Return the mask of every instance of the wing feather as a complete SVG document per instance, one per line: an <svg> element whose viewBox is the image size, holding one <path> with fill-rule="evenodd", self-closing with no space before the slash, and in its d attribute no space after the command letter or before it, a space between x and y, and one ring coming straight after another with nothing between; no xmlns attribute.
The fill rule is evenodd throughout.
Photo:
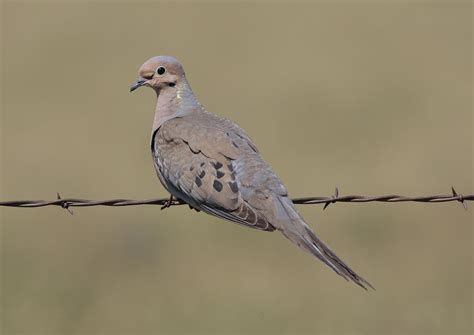
<svg viewBox="0 0 474 335"><path fill-rule="evenodd" d="M163 124L153 137L152 152L156 170L164 186L175 196L187 202L192 206L205 212L236 223L257 229L271 231L275 229L269 222L266 217L245 200L243 186L234 170L234 161L239 159L247 150L256 153L255 149L248 144L249 140L242 135L238 136L229 129L212 128L208 125L198 131L187 122L179 119L174 119ZM188 131L192 127L195 131Z"/></svg>

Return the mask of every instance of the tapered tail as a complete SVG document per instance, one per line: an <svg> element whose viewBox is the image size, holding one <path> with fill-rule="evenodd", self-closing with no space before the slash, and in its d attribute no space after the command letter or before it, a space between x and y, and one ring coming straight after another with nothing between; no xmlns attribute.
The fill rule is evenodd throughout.
<svg viewBox="0 0 474 335"><path fill-rule="evenodd" d="M316 257L327 265L338 274L347 280L350 280L366 290L369 287L375 290L375 288L367 281L356 273L335 254L324 242L320 240L307 224L303 220L294 207L291 201L287 198L278 198L280 203L289 220L285 221L281 221L278 228L284 236L304 250Z"/></svg>

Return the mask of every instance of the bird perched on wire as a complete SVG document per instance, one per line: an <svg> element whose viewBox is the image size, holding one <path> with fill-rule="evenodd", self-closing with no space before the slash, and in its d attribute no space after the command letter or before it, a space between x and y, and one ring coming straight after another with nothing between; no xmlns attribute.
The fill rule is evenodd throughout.
<svg viewBox="0 0 474 335"><path fill-rule="evenodd" d="M319 259L344 278L352 281L365 289L372 286L341 260L326 244L322 242L305 222L288 197L287 191L278 177L262 158L257 148L246 133L237 125L206 110L198 101L186 79L184 69L177 59L167 56L159 56L148 59L140 68L138 80L131 86L130 92L146 85L155 91L157 99L152 131L151 144L152 157L157 174L163 185L171 195L170 201L175 197L184 201L193 208L244 226L265 231L277 230L302 249Z"/></svg>

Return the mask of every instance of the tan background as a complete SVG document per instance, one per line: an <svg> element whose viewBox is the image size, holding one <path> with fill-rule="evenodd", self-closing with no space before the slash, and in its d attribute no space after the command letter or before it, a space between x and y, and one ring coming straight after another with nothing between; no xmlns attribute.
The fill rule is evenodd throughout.
<svg viewBox="0 0 474 335"><path fill-rule="evenodd" d="M343 194L447 194L453 184L460 193L473 194L472 89L472 5L469 1L353 2L199 4L195 3L105 2L38 2L10 1L2 4L2 104L1 127L2 199L53 199L59 191L63 197L104 198L149 198L166 196L154 173L149 152L149 135L154 107L154 93L144 89L129 95L128 89L143 61L156 54L170 54L182 60L195 93L208 109L233 120L245 128L294 196L330 195L337 184ZM339 255L378 289L368 293L336 276L331 270L299 251L279 235L250 230L180 207L161 212L157 206L76 209L73 217L58 208L26 209L2 209L1 334L408 334L470 334L473 330L473 293L472 204L467 212L458 204L371 204L335 204L323 212L321 206L299 206L305 218Z"/></svg>

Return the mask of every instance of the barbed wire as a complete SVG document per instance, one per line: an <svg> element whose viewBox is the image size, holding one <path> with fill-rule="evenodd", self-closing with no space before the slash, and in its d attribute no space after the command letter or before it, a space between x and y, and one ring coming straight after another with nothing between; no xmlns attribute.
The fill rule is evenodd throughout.
<svg viewBox="0 0 474 335"><path fill-rule="evenodd" d="M325 197L310 197L292 198L294 204L304 205L319 204L324 204L323 210L331 204L338 202L358 203L375 202L411 202L434 203L459 201L466 210L467 208L465 201L474 201L474 195L464 195L457 193L453 187L451 189L452 193L448 195L440 195L418 196L413 197L398 195L364 196L362 195L351 195L341 196L337 187L333 196ZM162 205L161 209L173 206L184 205L186 203L178 199L165 198L142 200L121 199L99 200L92 200L73 198L61 198L58 192L56 200L49 201L41 200L26 200L6 201L0 202L0 206L6 207L35 208L49 206L57 206L66 209L72 214L71 207L111 206L116 207L146 205Z"/></svg>

